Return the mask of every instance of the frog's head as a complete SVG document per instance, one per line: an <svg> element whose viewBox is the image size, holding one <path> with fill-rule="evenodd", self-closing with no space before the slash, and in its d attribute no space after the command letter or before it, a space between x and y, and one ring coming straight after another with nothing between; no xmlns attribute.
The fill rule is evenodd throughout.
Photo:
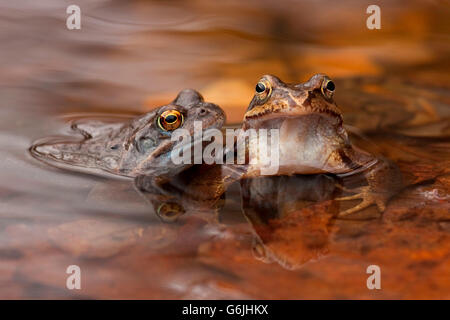
<svg viewBox="0 0 450 320"><path fill-rule="evenodd" d="M277 174L315 174L331 170L328 159L334 159L336 152L349 145L348 137L343 124L342 114L336 105L333 99L335 84L330 78L323 74L316 74L307 81L299 84L286 84L278 78L270 75L263 76L256 85L255 94L245 114L242 128L244 137L253 130L265 129L270 138L270 142L266 142L268 148L276 152L271 152L274 158L278 153L278 169ZM253 165L249 166L248 175L258 175L264 164L256 158ZM248 143L249 154L258 155L260 150L256 143ZM264 143L265 139L258 141ZM274 137L274 145L271 144Z"/></svg>
<svg viewBox="0 0 450 320"><path fill-rule="evenodd" d="M193 155L192 145L197 144L203 144L203 140L197 138L194 133L195 128L194 123L200 124L203 132L210 129L221 129L225 121L225 114L221 108L213 103L205 102L202 96L196 91L189 88L180 92L176 98L170 103L157 109L153 112L135 120L129 125L128 138L124 140L123 145L122 170L131 170L132 175L144 174L169 175L183 170L187 164L176 164L171 157L172 151L180 152L179 146L190 147ZM173 135L180 136L181 131L185 135L191 140L173 139Z"/></svg>
<svg viewBox="0 0 450 320"><path fill-rule="evenodd" d="M244 129L251 128L257 128L268 120L289 117L295 117L313 114L319 114L333 118L338 122L342 124L342 116L340 111L333 100L333 96L335 89L335 84L329 77L323 74L316 74L306 82L298 84L291 84L285 83L275 76L271 75L266 75L262 77L256 85L255 94L245 114L244 121Z"/></svg>
<svg viewBox="0 0 450 320"><path fill-rule="evenodd" d="M171 152L182 144L187 147L191 147L195 144L203 144L203 139L194 137L194 122L200 122L203 131L210 129L220 129L225 121L225 114L219 106L204 101L203 97L195 90L187 89L180 92L172 102L134 119L124 124L119 123L114 125L87 119L82 125L72 123L72 129L84 136L83 141L75 141L65 138L51 138L39 143L34 144L30 149L33 156L46 162L65 164L64 167L71 166L100 169L121 175L134 177L141 174L159 176L168 176L178 173L193 163L172 163ZM190 140L172 139L173 135L182 131L189 136Z"/></svg>

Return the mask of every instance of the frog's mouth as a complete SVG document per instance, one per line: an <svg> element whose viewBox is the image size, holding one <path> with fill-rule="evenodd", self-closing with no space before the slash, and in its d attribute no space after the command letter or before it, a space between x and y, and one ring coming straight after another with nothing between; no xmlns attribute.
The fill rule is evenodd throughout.
<svg viewBox="0 0 450 320"><path fill-rule="evenodd" d="M126 176L126 174L117 173L113 175L109 174L114 171L114 173L119 159L115 155L111 155L107 158L100 159L100 154L93 153L87 151L88 145L85 140L82 140L71 137L49 137L35 141L29 149L29 151L32 157L49 165L58 168L85 173L89 173L102 176L113 177ZM100 160L109 165L102 168L99 167Z"/></svg>
<svg viewBox="0 0 450 320"><path fill-rule="evenodd" d="M246 115L244 120L243 129L246 130L251 128L254 129L278 129L284 121L288 119L297 121L301 124L312 123L319 121L324 121L336 126L343 121L340 115L330 110L317 110L313 112L302 109L282 109L269 112L266 111L254 114Z"/></svg>

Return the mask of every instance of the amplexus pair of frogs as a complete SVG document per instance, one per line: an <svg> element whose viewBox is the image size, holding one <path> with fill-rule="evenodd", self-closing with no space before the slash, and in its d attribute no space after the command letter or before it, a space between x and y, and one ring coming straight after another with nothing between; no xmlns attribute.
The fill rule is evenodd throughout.
<svg viewBox="0 0 450 320"><path fill-rule="evenodd" d="M224 192L230 181L255 177L261 174L262 163L227 164L213 165L186 163L174 163L170 154L183 142L170 138L180 129L185 129L194 137L194 122L201 122L203 130L223 128L226 116L223 110L213 103L205 102L201 94L194 90L187 89L180 92L172 102L124 123L89 121L74 123L71 128L85 138L75 141L49 140L33 145L30 150L35 158L72 167L98 169L119 175L133 178L138 190L147 191L160 186L189 169L194 173L190 178L191 183L202 185L216 196ZM353 194L335 199L337 201L362 199L357 205L340 213L341 216L353 213L375 204L381 212L398 184L398 175L389 162L353 146L344 127L342 114L333 99L335 83L324 74L316 74L306 82L298 84L288 84L271 75L263 76L256 85L254 96L246 111L241 128L244 133L251 129L279 129L279 149L278 170L272 175L304 175L327 174L338 176L360 175L364 178L365 184L351 190L341 187ZM191 139L191 146L205 142ZM254 148L256 144L250 143L247 148ZM198 168L192 171L193 166Z"/></svg>

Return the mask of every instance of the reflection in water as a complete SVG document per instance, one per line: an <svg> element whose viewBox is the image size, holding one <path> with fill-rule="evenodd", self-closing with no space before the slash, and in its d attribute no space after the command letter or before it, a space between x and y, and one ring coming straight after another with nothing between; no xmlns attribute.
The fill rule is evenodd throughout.
<svg viewBox="0 0 450 320"><path fill-rule="evenodd" d="M241 199L232 199L241 203L242 212L250 225L254 235L253 254L259 260L266 262L276 262L286 269L293 270L297 269L310 260L315 260L327 254L331 229L346 207L340 200L346 186L357 186L366 181L363 175L355 175L343 178L323 174L316 175L272 176L240 179ZM230 178L231 167L215 165L195 166L175 177L165 184L156 189L152 183L152 177L140 176L135 181L136 189L148 202L152 211L164 222L175 223L185 215L201 216L205 220L215 224L219 223L219 214L228 214L223 209L224 201L227 196L226 190L233 181L238 179L237 175L228 181L222 177ZM357 215L353 219L363 220L380 218L379 212L375 208Z"/></svg>
<svg viewBox="0 0 450 320"><path fill-rule="evenodd" d="M333 200L336 196L342 193L341 189L336 187L338 180L328 175L289 176L260 177L241 180L242 211L254 231L256 243L253 249L257 258L269 262L274 260L284 267L290 269L297 268L309 260L317 258L327 252L329 229L339 213L339 203ZM156 214L165 222L175 222L183 215L187 213L198 215L202 210L206 215L206 219L212 221L223 203L219 202L224 191L223 170L222 166L196 166L174 178L170 182L157 189L151 187L151 179L147 186L145 179L136 179L136 185L141 194L146 198Z"/></svg>
<svg viewBox="0 0 450 320"><path fill-rule="evenodd" d="M140 176L135 179L135 185L137 190L148 202L158 216L165 222L175 222L179 217L187 212L215 212L218 207L220 196L225 192L222 177L222 170L220 165L196 165L171 178L168 182L156 187L153 183L153 177L144 175Z"/></svg>
<svg viewBox="0 0 450 320"><path fill-rule="evenodd" d="M276 261L286 269L295 269L312 259L316 259L328 252L328 239L331 226L341 211L340 202L335 199L342 194L342 185L347 185L347 181L328 175L295 175L293 176L273 176L242 179L240 183L241 190L242 212L254 231L255 239L253 250L255 257L266 262ZM155 188L152 184L152 178L143 176L136 178L135 184L138 191L145 197L155 213L160 217L163 222L175 222L186 213L198 215L203 212L208 221L218 223L217 215L223 203L219 202L229 184L223 177L230 177L225 172L230 173L230 168L217 165L211 166L203 165L194 167L175 177L161 187Z"/></svg>
<svg viewBox="0 0 450 320"><path fill-rule="evenodd" d="M176 221L179 216L187 212L195 213L212 211L217 212L221 204L220 200L229 186L240 178L242 172L240 166L204 165L196 165L173 177L161 186L154 186L152 176L140 176L135 179L135 186L138 191L149 203L153 207L153 211L165 222Z"/></svg>
<svg viewBox="0 0 450 320"><path fill-rule="evenodd" d="M338 203L331 201L340 190L336 186L337 181L333 177L325 175L318 175L302 176L291 176L264 177L241 180L243 212L255 231L255 241L253 249L256 257L268 262L275 261L287 269L295 269L312 259L316 259L328 252L328 243L330 228L339 212Z"/></svg>

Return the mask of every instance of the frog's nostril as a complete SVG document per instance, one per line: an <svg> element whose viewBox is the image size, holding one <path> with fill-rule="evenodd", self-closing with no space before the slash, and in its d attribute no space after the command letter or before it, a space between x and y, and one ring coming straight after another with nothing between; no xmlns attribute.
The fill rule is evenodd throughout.
<svg viewBox="0 0 450 320"><path fill-rule="evenodd" d="M207 112L207 110L203 108L202 107L199 111L200 116L201 115L205 115Z"/></svg>

